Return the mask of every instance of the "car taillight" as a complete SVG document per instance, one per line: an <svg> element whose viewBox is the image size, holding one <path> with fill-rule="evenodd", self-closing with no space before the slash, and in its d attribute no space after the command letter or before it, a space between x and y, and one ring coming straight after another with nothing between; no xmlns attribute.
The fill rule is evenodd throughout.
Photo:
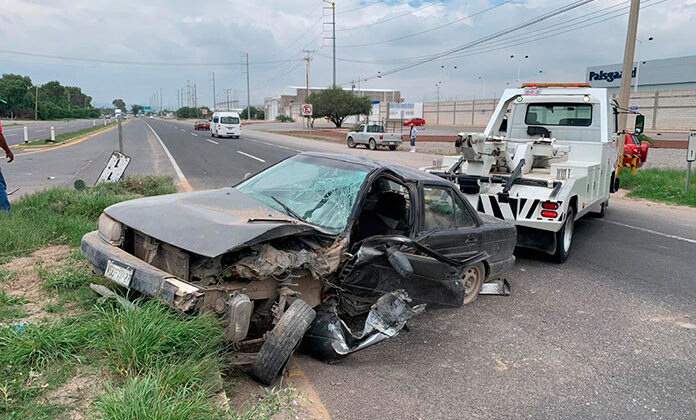
<svg viewBox="0 0 696 420"><path fill-rule="evenodd" d="M379 138L381 141L383 139L383 135L380 135Z"/></svg>
<svg viewBox="0 0 696 420"><path fill-rule="evenodd" d="M554 211L547 210L543 210L540 214L544 217L553 218L557 217L557 213Z"/></svg>
<svg viewBox="0 0 696 420"><path fill-rule="evenodd" d="M221 126L219 123L218 128L218 130L221 130Z"/></svg>
<svg viewBox="0 0 696 420"><path fill-rule="evenodd" d="M559 207L557 203L551 202L546 202L542 203L542 208L546 209L555 210ZM554 216L555 218L555 215Z"/></svg>

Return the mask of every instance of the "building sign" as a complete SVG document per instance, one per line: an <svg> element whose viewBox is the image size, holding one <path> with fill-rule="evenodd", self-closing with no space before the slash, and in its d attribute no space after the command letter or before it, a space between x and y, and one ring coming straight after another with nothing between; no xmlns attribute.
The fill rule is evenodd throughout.
<svg viewBox="0 0 696 420"><path fill-rule="evenodd" d="M608 82L612 82L622 77L622 72L616 71L609 71L605 72L604 70L599 70L598 72L592 71L589 72L589 82L595 81L599 81L603 80ZM634 78L636 77L637 67L634 67L631 74L631 77Z"/></svg>
<svg viewBox="0 0 696 420"><path fill-rule="evenodd" d="M388 119L392 120L405 119L410 119L416 117L422 117L423 111L422 113L423 108L422 103L388 103Z"/></svg>

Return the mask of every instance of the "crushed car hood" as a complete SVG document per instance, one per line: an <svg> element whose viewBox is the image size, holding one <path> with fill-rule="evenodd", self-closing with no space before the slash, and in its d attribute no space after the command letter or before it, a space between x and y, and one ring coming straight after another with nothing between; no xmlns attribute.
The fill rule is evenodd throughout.
<svg viewBox="0 0 696 420"><path fill-rule="evenodd" d="M163 242L194 253L212 258L243 246L279 237L317 230L314 226L300 222L233 188L224 188L215 190L176 194L137 199L116 204L104 210L107 215L127 226Z"/></svg>

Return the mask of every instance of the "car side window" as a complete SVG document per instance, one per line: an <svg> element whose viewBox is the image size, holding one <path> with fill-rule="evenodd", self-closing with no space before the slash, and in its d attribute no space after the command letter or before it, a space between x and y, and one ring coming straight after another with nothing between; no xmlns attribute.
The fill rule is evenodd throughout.
<svg viewBox="0 0 696 420"><path fill-rule="evenodd" d="M218 118L217 116L213 118L213 122L216 123L218 123Z"/></svg>
<svg viewBox="0 0 696 420"><path fill-rule="evenodd" d="M462 198L458 195L453 193L454 197L455 205L455 211L456 225L458 228L467 227L472 227L476 226L476 222L472 214L467 205L463 202Z"/></svg>
<svg viewBox="0 0 696 420"><path fill-rule="evenodd" d="M456 228L456 221L454 201L452 196L446 187L436 186L424 186L423 190L424 210L424 223L423 230L429 230L439 228L451 229Z"/></svg>

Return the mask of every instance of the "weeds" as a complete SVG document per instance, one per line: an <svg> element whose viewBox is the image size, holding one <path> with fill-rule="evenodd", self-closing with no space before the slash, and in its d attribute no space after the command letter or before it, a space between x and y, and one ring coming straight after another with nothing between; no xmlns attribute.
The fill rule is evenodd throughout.
<svg viewBox="0 0 696 420"><path fill-rule="evenodd" d="M649 169L639 169L635 174L631 174L628 170L622 171L619 175L621 187L629 190L627 195L630 197L644 198L650 200L689 206L696 207L696 187L693 186L687 193L685 190L685 179L686 171L677 169L665 169L651 168ZM692 171L691 179L696 179L696 171Z"/></svg>
<svg viewBox="0 0 696 420"><path fill-rule="evenodd" d="M24 317L28 313L20 306L26 303L26 300L20 297L16 297L9 294L3 289L0 289L0 321L16 319Z"/></svg>

